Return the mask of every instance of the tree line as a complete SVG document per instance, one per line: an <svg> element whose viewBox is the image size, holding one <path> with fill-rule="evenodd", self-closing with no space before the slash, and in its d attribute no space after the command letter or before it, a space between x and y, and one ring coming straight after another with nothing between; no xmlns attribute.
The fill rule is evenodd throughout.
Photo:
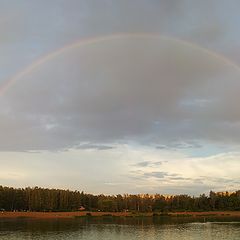
<svg viewBox="0 0 240 240"><path fill-rule="evenodd" d="M223 193L218 193L211 191L208 195L202 194L197 197L186 195L165 196L160 194L151 195L147 194L141 195L126 194L122 195L99 195L87 194L83 192L57 189L52 189L35 187L19 188L6 187L0 186L0 210L3 211L76 211L85 209L87 211L101 211L120 212L125 211L148 212L193 211L240 210L240 190L232 193L225 192Z"/></svg>

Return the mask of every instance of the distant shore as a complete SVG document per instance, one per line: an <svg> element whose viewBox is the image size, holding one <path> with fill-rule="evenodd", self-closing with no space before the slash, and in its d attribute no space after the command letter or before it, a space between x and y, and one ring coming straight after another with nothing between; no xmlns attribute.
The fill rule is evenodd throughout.
<svg viewBox="0 0 240 240"><path fill-rule="evenodd" d="M240 217L240 211L219 211L197 212L184 212L156 213L142 213L138 212L134 213L130 212L92 212L84 211L80 212L79 211L75 212L0 212L0 219L3 218L26 218L49 219L69 218L82 217L86 217L90 216L95 217L150 217L157 216L162 217L160 216L179 217L202 217L206 216L221 217Z"/></svg>

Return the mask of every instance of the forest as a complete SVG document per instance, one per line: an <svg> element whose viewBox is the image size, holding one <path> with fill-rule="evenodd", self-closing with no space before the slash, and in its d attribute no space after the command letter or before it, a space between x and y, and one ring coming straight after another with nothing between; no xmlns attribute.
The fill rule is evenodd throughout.
<svg viewBox="0 0 240 240"><path fill-rule="evenodd" d="M146 212L163 212L186 211L195 211L240 210L240 190L232 193L227 192L221 193L210 191L209 195L202 194L197 197L195 197L183 194L183 195L166 196L159 194L152 195L146 194L142 195L142 194L135 195L131 194L117 195L98 195L88 194L83 192L57 189L40 188L38 187L16 188L0 186L0 210L4 211L77 211L84 210L88 211L119 212L127 211Z"/></svg>

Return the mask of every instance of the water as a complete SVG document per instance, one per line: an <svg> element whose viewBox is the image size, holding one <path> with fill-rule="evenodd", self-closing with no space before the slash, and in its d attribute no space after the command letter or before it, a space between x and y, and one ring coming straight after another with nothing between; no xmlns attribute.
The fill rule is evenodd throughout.
<svg viewBox="0 0 240 240"><path fill-rule="evenodd" d="M130 218L104 219L82 218L82 219L48 220L13 219L5 220L0 220L0 240L31 239L38 240L74 239L91 240L130 240L134 239L143 240L168 240L172 239L191 240L240 240L240 222L226 222L226 219L221 218L220 221L216 222L217 219L210 219L202 218L198 219L180 218L175 219L165 218L157 218L159 219L147 218L132 219Z"/></svg>

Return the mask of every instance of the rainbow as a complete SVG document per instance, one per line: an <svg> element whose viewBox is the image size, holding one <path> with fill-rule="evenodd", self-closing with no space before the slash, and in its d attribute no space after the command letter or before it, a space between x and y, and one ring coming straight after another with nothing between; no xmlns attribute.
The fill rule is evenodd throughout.
<svg viewBox="0 0 240 240"><path fill-rule="evenodd" d="M120 33L118 34L113 34L104 36L88 38L81 39L77 41L67 45L61 48L47 54L41 57L25 68L7 80L5 82L0 88L0 96L2 95L10 88L19 80L28 74L35 70L41 65L63 53L71 49L77 48L106 41L124 38L138 37L145 38L157 38L160 40L167 40L175 42L192 48L200 50L213 57L224 62L227 65L231 66L240 72L240 67L234 62L222 55L208 49L200 46L191 42L176 38L174 38L153 33Z"/></svg>

